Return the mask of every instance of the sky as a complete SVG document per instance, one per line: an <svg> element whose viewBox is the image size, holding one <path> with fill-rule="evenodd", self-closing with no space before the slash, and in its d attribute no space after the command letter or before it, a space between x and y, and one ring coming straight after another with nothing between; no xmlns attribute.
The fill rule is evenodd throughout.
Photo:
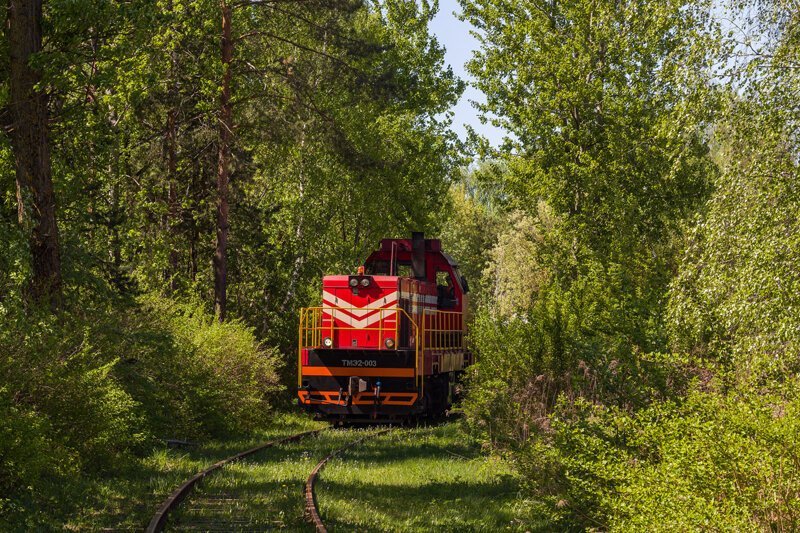
<svg viewBox="0 0 800 533"><path fill-rule="evenodd" d="M446 62L452 67L455 74L468 83L473 79L465 70L464 65L471 58L473 50L479 47L478 41L469 33L470 25L457 19L454 12L460 14L461 10L457 0L439 0L439 12L432 22L431 29L439 41L446 49ZM485 102L485 98L482 92L468 84L458 104L453 109L454 114L452 128L462 140L466 139L466 125L472 126L478 133L486 137L492 145L496 146L500 144L503 134L502 130L494 127L489 124L480 124L479 113L469 101Z"/></svg>

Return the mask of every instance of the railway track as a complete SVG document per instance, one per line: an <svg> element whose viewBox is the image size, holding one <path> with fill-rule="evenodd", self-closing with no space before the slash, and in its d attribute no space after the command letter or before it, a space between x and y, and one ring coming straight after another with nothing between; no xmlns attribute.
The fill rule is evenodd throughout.
<svg viewBox="0 0 800 533"><path fill-rule="evenodd" d="M302 432L270 441L217 462L205 469L186 481L180 486L163 502L145 530L148 533L158 533L163 531L169 516L200 482L208 476L218 471L225 466L243 459L263 450L280 444L297 441L311 435L316 435L328 428Z"/></svg>
<svg viewBox="0 0 800 533"><path fill-rule="evenodd" d="M315 526L317 533L327 533L327 529L320 516L316 501L316 497L314 491L315 485L320 472L324 468L328 461L350 448L369 438L385 433L393 428L386 428L376 432L372 432L348 443L344 446L332 452L318 463L312 471L306 482L305 489L305 509L307 519Z"/></svg>
<svg viewBox="0 0 800 533"><path fill-rule="evenodd" d="M270 441L222 460L199 472L181 485L162 503L146 529L146 533L157 533L163 531L170 516L176 512L180 505L198 485L203 480L212 474L219 472L224 466L229 465L263 450L298 441L310 436L316 435L332 428L324 428L319 430L307 431ZM305 504L304 509L305 519L315 527L317 532L328 532L322 521L317 507L314 486L321 471L330 460L365 440L390 431L392 427L376 431L372 431L350 441L331 452L314 467L305 484ZM222 511L227 516L225 524L212 521L199 523L196 521L178 525L179 528L208 531L252 530L246 522L234 523L236 519L230 512L226 513L224 508L232 503L243 504L232 495L224 493L202 497L198 504L206 510Z"/></svg>

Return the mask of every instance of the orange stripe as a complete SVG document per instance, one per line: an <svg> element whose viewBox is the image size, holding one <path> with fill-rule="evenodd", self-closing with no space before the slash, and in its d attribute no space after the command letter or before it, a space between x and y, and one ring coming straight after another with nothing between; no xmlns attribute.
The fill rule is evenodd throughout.
<svg viewBox="0 0 800 533"><path fill-rule="evenodd" d="M312 405L335 405L340 406L347 405L346 394L341 397L337 391L317 391L310 395L308 391L298 391L299 397L302 403ZM380 399L380 405L411 406L415 403L418 397L418 393L388 393ZM351 399L351 405L376 405L375 398L373 393L358 393L352 401Z"/></svg>
<svg viewBox="0 0 800 533"><path fill-rule="evenodd" d="M376 368L354 367L333 367L311 366L302 366L302 374L305 376L350 376L373 377L414 377L414 368Z"/></svg>

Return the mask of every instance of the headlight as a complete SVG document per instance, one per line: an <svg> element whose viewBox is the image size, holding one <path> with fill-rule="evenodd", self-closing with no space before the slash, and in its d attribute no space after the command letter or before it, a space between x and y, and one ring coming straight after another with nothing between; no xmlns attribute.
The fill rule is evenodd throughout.
<svg viewBox="0 0 800 533"><path fill-rule="evenodd" d="M370 283L370 282L369 278L365 278L361 279L360 283L362 287L368 287Z"/></svg>
<svg viewBox="0 0 800 533"><path fill-rule="evenodd" d="M387 349L392 349L395 347L395 343L393 339L391 338L387 338L385 341L385 345Z"/></svg>
<svg viewBox="0 0 800 533"><path fill-rule="evenodd" d="M356 287L358 286L358 279L354 277L352 278L350 278L349 283L350 286L355 288Z"/></svg>
<svg viewBox="0 0 800 533"><path fill-rule="evenodd" d="M326 337L323 339L323 343L324 347L329 348L331 348L333 344L333 342L331 338L330 337Z"/></svg>

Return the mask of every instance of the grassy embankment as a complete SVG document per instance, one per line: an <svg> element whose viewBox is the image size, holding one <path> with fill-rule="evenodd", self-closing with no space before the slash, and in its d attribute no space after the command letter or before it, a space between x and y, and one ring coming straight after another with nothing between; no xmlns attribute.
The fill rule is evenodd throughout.
<svg viewBox="0 0 800 533"><path fill-rule="evenodd" d="M490 531L530 529L531 522L525 505L518 500L517 481L504 461L482 455L478 445L464 434L460 421L427 428L401 429L368 440L331 461L322 473L316 489L321 515L332 531ZM185 503L178 517L177 527L194 530L279 529L310 532L311 527L304 522L302 488L308 475L316 463L329 452L358 437L362 430L349 429L326 432L318 437L263 451L249 461L233 465L208 480L198 493Z"/></svg>

